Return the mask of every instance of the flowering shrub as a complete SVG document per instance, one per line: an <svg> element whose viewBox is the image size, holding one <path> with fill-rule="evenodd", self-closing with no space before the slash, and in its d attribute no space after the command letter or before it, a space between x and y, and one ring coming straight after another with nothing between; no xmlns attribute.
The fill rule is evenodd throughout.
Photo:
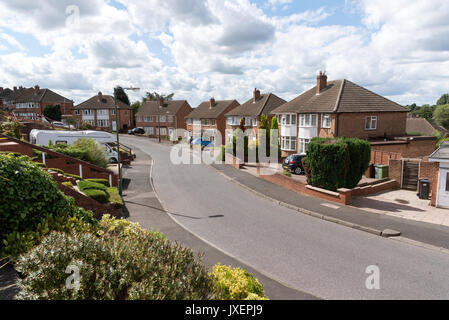
<svg viewBox="0 0 449 320"><path fill-rule="evenodd" d="M230 266L225 266L218 264L213 267L212 275L214 279L215 292L215 298L221 300L264 300L268 299L265 295L262 284L259 283L257 279L246 271L240 268L233 268Z"/></svg>
<svg viewBox="0 0 449 320"><path fill-rule="evenodd" d="M172 244L159 234L141 229L136 225L124 220L113 220L106 216L100 223L97 234L85 233L74 233L70 235L63 233L53 232L43 240L41 244L19 258L16 268L24 277L19 282L22 290L16 298L23 299L145 299L158 300L207 299L213 296L213 283L204 266L195 257L191 250ZM66 282L68 275L64 272L69 265L79 267L80 283L80 290L66 289Z"/></svg>

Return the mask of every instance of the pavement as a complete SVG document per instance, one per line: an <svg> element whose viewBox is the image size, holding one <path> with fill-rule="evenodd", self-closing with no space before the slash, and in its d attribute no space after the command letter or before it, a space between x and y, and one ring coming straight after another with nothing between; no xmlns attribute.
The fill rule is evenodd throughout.
<svg viewBox="0 0 449 320"><path fill-rule="evenodd" d="M137 155L136 159L131 166L125 168L124 181L124 199L126 207L127 217L130 221L137 222L144 228L151 230L157 230L163 233L169 240L177 242L199 254L203 255L202 261L210 271L215 264L220 263L226 265L243 268L251 273L263 284L267 296L273 300L313 300L318 299L314 296L288 287L262 274L256 270L232 257L229 256L200 239L177 224L166 212L159 201L150 182L151 161L151 157L137 148L133 150Z"/></svg>
<svg viewBox="0 0 449 320"><path fill-rule="evenodd" d="M400 190L391 190L384 192L378 193L363 197L353 197L352 202L352 206L371 212L406 219L429 223L449 227L449 210L430 206L429 200L419 199L416 191L412 191L399 189Z"/></svg>
<svg viewBox="0 0 449 320"><path fill-rule="evenodd" d="M214 248L274 280L291 288L325 299L449 299L448 271L449 257L446 251L438 251L405 238L408 242L392 240L398 238L387 238L300 213L292 207L280 206L278 200L274 201L251 191L240 182L245 182L253 187L289 200L285 189L280 188L273 192L272 184L227 166L221 170L205 164L177 164L170 155L177 155L173 150L144 138L123 136L122 141L126 144L139 149L153 158L154 162L152 177L157 194L168 215L185 229ZM338 212L339 216L361 214L370 216L375 214L351 207L328 207L336 204L304 196L298 204L307 207L331 213ZM380 290L371 290L366 285L367 273L375 267L379 268ZM391 228L391 217L383 215L380 217L389 219L381 230ZM429 230L429 235L438 232L433 224ZM299 199L298 194L294 193L293 199ZM223 173L226 168L232 171Z"/></svg>

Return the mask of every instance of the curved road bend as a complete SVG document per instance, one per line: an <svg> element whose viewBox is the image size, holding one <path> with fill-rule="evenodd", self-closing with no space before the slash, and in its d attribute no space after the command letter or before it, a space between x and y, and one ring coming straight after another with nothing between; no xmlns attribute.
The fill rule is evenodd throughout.
<svg viewBox="0 0 449 320"><path fill-rule="evenodd" d="M449 299L449 255L381 237L308 216L275 204L248 191L229 181L207 165L173 165L170 160L170 148L153 142L146 138L123 136L121 141L148 154L154 159L153 179L156 190L164 205L171 214L183 227L255 269L295 288L325 299ZM367 290L365 283L370 274L366 273L367 266L378 265L380 273L380 289Z"/></svg>

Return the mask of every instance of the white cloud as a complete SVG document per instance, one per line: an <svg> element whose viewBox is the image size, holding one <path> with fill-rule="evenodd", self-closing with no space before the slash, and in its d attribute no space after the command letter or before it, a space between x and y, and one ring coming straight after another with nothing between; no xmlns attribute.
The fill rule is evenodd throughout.
<svg viewBox="0 0 449 320"><path fill-rule="evenodd" d="M116 9L109 1L104 0L36 0L32 2L21 0L12 1L0 0L0 50L9 49L8 53L0 54L0 69L3 87L38 84L60 90L78 101L91 96L100 90L106 94L116 85L142 87L141 96L147 91L176 92L176 98L187 99L193 106L213 96L218 99L238 99L241 103L249 98L254 87L273 92L288 100L314 85L317 70L327 70L330 79L347 78L401 103L432 103L443 93L449 91L449 4L446 0L422 1L387 0L371 1L345 1L345 12L360 15L362 25L326 25L326 19L336 14L336 9L325 7L284 16L273 16L248 0L118 0L127 10ZM48 53L37 57L27 46L8 34L8 30L33 35L40 44L48 48ZM67 24L67 7L74 4L79 8L79 24ZM160 51L170 57L162 56L144 40L156 40L162 44ZM264 4L281 7L291 4L291 0L271 0Z"/></svg>

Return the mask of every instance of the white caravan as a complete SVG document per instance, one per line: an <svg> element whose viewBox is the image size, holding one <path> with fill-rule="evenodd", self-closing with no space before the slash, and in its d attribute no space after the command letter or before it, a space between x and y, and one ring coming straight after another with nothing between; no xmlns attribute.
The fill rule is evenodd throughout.
<svg viewBox="0 0 449 320"><path fill-rule="evenodd" d="M75 143L78 139L87 138L93 139L104 146L108 155L110 162L117 162L118 157L117 152L113 150L113 147L108 144L113 144L115 141L115 137L111 133L99 131L94 131L90 130L86 131L65 131L43 130L33 129L30 133L30 142L35 145L46 146L51 142L53 145L58 144L64 144L71 145Z"/></svg>

